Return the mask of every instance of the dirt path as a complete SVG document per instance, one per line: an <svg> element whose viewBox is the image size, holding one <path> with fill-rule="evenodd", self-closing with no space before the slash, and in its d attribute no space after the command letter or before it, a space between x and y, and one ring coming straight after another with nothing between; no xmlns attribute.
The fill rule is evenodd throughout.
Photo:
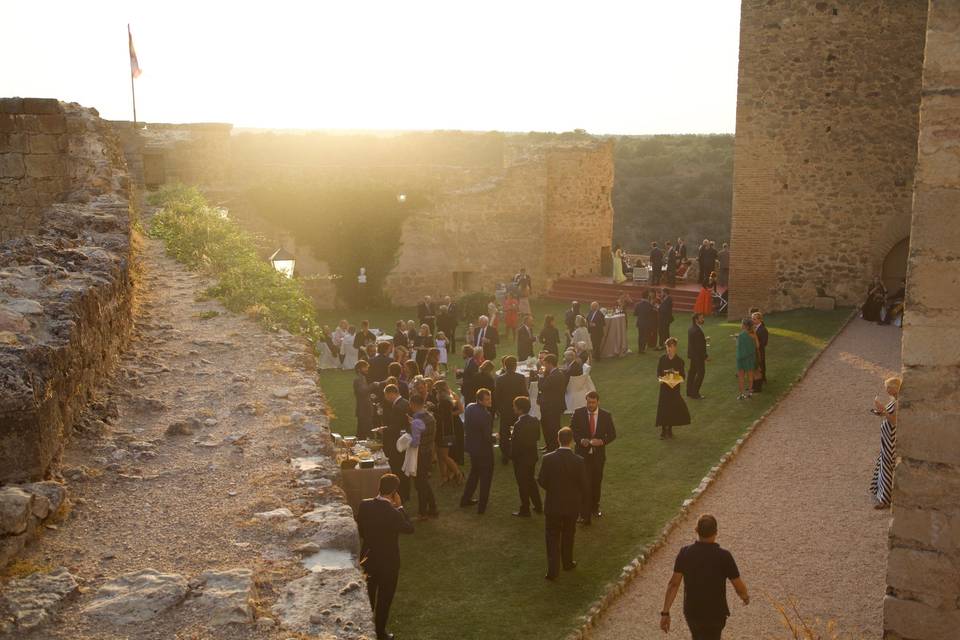
<svg viewBox="0 0 960 640"><path fill-rule="evenodd" d="M787 638L777 614L763 593L781 600L794 596L805 617L837 620L838 630L855 637L880 638L881 612L885 585L886 543L889 512L873 510L867 490L879 444L879 422L868 411L883 378L899 370L899 330L856 320L843 332L802 381L784 399L725 470L690 515L670 537L620 599L608 611L591 637L602 639L690 638L682 616L682 592L673 608L674 629L666 637L658 627L664 592L678 548L693 541L696 516L707 511L717 516L720 526L720 544L733 552L754 601L744 608L729 586L727 591L732 614L725 635L732 638Z"/></svg>
<svg viewBox="0 0 960 640"><path fill-rule="evenodd" d="M194 580L202 571L241 568L253 570L258 614L270 616L268 608L288 580L306 574L291 549L308 537L310 527L295 517L266 522L253 514L286 506L296 517L337 492L328 481L316 481L308 491L296 484L288 458L318 452L316 435L326 421L305 345L297 337L267 333L251 319L226 313L219 303L197 299L208 283L163 254L161 242L147 239L141 256L144 269L138 289L134 337L101 403L83 421L64 457L64 471L74 504L71 515L30 547L24 560L43 567L65 566L81 583L81 593L66 604L56 620L24 638L110 638L291 637L273 626L273 619L209 631L205 614L183 606L139 624L113 628L82 612L105 582L125 573L150 568ZM193 434L167 435L169 425L182 421Z"/></svg>

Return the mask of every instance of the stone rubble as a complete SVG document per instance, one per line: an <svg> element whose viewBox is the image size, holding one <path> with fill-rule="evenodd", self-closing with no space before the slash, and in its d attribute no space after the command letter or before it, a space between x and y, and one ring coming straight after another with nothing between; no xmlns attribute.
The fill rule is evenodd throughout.
<svg viewBox="0 0 960 640"><path fill-rule="evenodd" d="M112 580L100 587L91 603L82 608L86 615L112 624L123 625L144 622L151 619L183 601L189 590L188 582L181 575L161 573L153 569L146 569L126 574Z"/></svg>
<svg viewBox="0 0 960 640"><path fill-rule="evenodd" d="M41 626L50 621L65 600L78 592L79 588L76 579L62 566L49 573L35 573L26 577L10 580L0 592L0 634L17 632L22 633Z"/></svg>

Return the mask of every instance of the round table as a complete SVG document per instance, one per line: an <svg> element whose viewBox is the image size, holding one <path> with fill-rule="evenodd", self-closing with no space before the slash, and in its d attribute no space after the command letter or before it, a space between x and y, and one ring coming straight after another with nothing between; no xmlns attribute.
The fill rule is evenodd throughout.
<svg viewBox="0 0 960 640"><path fill-rule="evenodd" d="M597 356L598 358L619 357L628 353L626 314L622 313L605 316L604 331L604 340Z"/></svg>

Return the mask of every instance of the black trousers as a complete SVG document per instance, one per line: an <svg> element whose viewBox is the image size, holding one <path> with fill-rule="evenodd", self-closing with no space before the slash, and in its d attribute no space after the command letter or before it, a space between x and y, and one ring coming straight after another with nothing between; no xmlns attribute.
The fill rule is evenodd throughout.
<svg viewBox="0 0 960 640"><path fill-rule="evenodd" d="M588 492L584 497L583 513L582 514L583 519L590 522L592 514L599 512L599 508L605 460L599 460L597 455L588 454L583 456L585 462L589 488Z"/></svg>
<svg viewBox="0 0 960 640"><path fill-rule="evenodd" d="M545 537L547 553L548 567L547 576L557 576L561 567L571 567L573 562L573 552L577 515L556 515L546 514L545 519Z"/></svg>
<svg viewBox="0 0 960 640"><path fill-rule="evenodd" d="M637 326L638 338L638 353L643 353L646 349L647 333L647 329L643 326Z"/></svg>
<svg viewBox="0 0 960 640"><path fill-rule="evenodd" d="M510 458L511 444L511 429L512 425L516 420L515 416L508 418L501 416L500 418L499 435L499 444L501 456L504 461L508 461Z"/></svg>
<svg viewBox="0 0 960 640"><path fill-rule="evenodd" d="M686 620L691 633L692 640L720 640L722 631L725 626L726 620L716 621L697 621L689 619Z"/></svg>
<svg viewBox="0 0 960 640"><path fill-rule="evenodd" d="M663 347L666 339L670 337L670 322L661 322L658 327L659 331L659 338L658 347Z"/></svg>
<svg viewBox="0 0 960 640"><path fill-rule="evenodd" d="M438 512L434 494L429 479L430 459L422 460L421 458L418 462L418 472L414 479L414 483L417 491L418 505L418 511L419 515L425 515Z"/></svg>
<svg viewBox="0 0 960 640"><path fill-rule="evenodd" d="M676 286L676 270L672 270L668 269L666 273L667 279L667 285L671 287Z"/></svg>
<svg viewBox="0 0 960 640"><path fill-rule="evenodd" d="M406 503L410 498L410 494L411 486L410 479L402 470L404 459L403 453L398 456L393 456L388 458L389 465L392 473L396 474L400 482L400 486L398 492L403 502Z"/></svg>
<svg viewBox="0 0 960 640"><path fill-rule="evenodd" d="M659 285L661 281L662 275L662 266L658 265L652 265L652 269L650 277L651 284L655 286Z"/></svg>
<svg viewBox="0 0 960 640"><path fill-rule="evenodd" d="M755 371L752 389L754 391L760 392L766 380L765 348L760 348L758 354L757 371Z"/></svg>
<svg viewBox="0 0 960 640"><path fill-rule="evenodd" d="M399 568L393 569L377 569L366 574L368 596L374 613L375 627L378 636L386 633L386 626L390 608L395 594L399 575Z"/></svg>
<svg viewBox="0 0 960 640"><path fill-rule="evenodd" d="M562 410L556 412L545 410L541 406L541 427L544 438L547 451L555 451L558 447L558 433L561 427Z"/></svg>
<svg viewBox="0 0 960 640"><path fill-rule="evenodd" d="M465 505L468 501L472 499L479 485L478 508L478 513L484 513L487 507L494 468L494 457L491 449L490 453L484 452L481 456L470 454L470 469L461 500L461 505Z"/></svg>
<svg viewBox="0 0 960 640"><path fill-rule="evenodd" d="M529 513L531 502L535 510L539 511L542 510L542 503L538 485L535 479L535 472L536 462L530 463L520 463L513 461L515 477L517 482L520 500L520 506L519 511L522 513Z"/></svg>
<svg viewBox="0 0 960 640"><path fill-rule="evenodd" d="M592 348L593 358L599 359L604 340L604 329L599 327L598 328L590 329L588 332L590 336L593 349Z"/></svg>
<svg viewBox="0 0 960 640"><path fill-rule="evenodd" d="M705 360L695 359L690 358L686 381L687 385L687 395L690 397L695 397L700 395L700 391L705 375Z"/></svg>

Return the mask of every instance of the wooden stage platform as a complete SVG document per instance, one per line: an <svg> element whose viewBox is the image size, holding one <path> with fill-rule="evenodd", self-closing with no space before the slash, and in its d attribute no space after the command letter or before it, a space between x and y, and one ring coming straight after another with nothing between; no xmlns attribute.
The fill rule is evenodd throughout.
<svg viewBox="0 0 960 640"><path fill-rule="evenodd" d="M648 282L636 282L629 280L621 284L614 284L611 277L587 276L574 278L560 278L554 281L545 298L568 301L578 300L584 310L588 309L590 303L595 300L605 307L612 307L623 293L628 293L635 303L641 295L652 287ZM668 287L674 300L674 311L691 312L700 290L700 283L678 281L675 287ZM666 286L665 277L660 286Z"/></svg>

